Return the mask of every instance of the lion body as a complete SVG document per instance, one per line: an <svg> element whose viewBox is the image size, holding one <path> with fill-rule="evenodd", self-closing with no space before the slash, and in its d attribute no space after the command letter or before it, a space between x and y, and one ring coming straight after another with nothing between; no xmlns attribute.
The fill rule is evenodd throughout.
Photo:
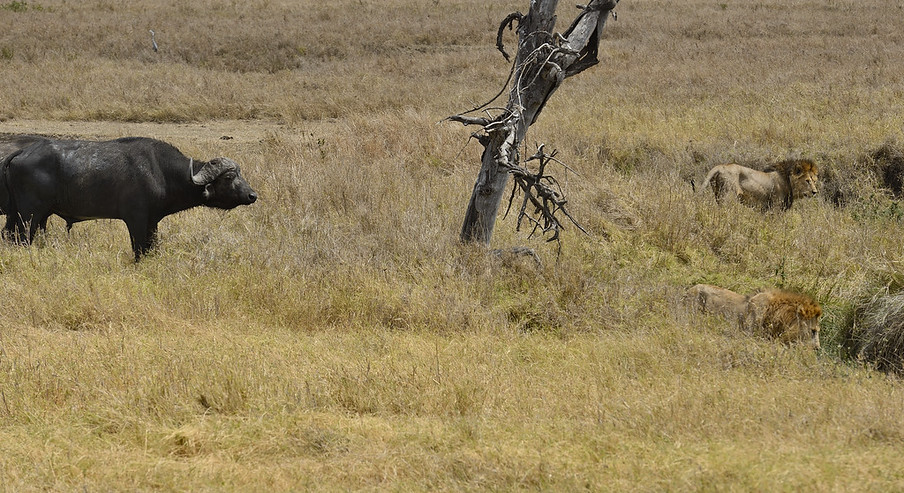
<svg viewBox="0 0 904 493"><path fill-rule="evenodd" d="M697 284L689 289L686 294L686 299L692 304L696 306L704 312L717 314L729 319L741 321L746 314L748 304L747 297L725 288L707 284Z"/></svg>
<svg viewBox="0 0 904 493"><path fill-rule="evenodd" d="M820 345L819 336L819 318L822 313L820 305L811 298L805 295L779 289L771 288L753 295L749 298L747 312L745 316L745 326L755 334L777 339L787 344L796 343L803 343L818 349Z"/></svg>
<svg viewBox="0 0 904 493"><path fill-rule="evenodd" d="M746 205L767 209L779 206L785 209L789 208L795 199L811 196L817 194L818 172L815 164L809 160L787 160L768 166L764 172L736 164L720 164L711 169L704 180L702 188L711 187L718 202L726 196L733 196Z"/></svg>

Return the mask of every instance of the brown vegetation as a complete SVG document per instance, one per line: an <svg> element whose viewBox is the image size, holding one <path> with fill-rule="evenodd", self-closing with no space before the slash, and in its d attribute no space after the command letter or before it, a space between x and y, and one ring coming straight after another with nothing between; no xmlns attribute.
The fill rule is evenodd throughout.
<svg viewBox="0 0 904 493"><path fill-rule="evenodd" d="M570 212L591 234L563 231L562 250L515 232L513 218L497 222L493 247L528 246L543 258L504 261L457 242L480 147L461 126L436 122L498 92L511 68L493 46L502 17L527 5L522 1L152 2L0 2L0 131L98 138L138 135L166 139L188 155L233 157L261 198L240 214L196 209L167 218L158 250L134 266L121 222L80 223L69 235L56 217L32 249L0 244L0 491L206 490L694 490L894 491L903 489L904 391L900 381L839 357L840 326L854 304L904 259L899 205L873 178L856 182L843 208L816 197L777 215L695 199L686 180L724 161L751 165L807 155L842 178L863 172L863 159L885 142L904 142L904 17L895 1L678 2L623 0L603 34L599 65L559 88L532 129L531 142L546 142L574 171L554 170L568 193ZM822 304L822 351L814 352L723 329L724 323L679 309L684 288L701 281L745 292L769 284L810 293ZM152 51L148 29L154 29L160 51Z"/></svg>
<svg viewBox="0 0 904 493"><path fill-rule="evenodd" d="M857 306L846 332L847 348L851 356L872 366L881 371L903 375L904 371L904 293L878 295Z"/></svg>
<svg viewBox="0 0 904 493"><path fill-rule="evenodd" d="M904 193L904 152L899 148L890 143L885 143L877 149L870 156L876 166L876 171L879 176L881 185L891 193L896 198L901 198Z"/></svg>

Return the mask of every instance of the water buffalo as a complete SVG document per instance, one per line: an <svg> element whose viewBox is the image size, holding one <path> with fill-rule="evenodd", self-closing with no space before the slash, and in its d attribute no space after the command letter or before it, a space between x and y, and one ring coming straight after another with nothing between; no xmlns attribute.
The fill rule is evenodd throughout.
<svg viewBox="0 0 904 493"><path fill-rule="evenodd" d="M222 157L196 163L170 144L150 138L130 137L109 141L94 141L43 139L10 154L0 163L10 201L5 229L18 238L24 238L27 226L27 241L31 242L37 229L44 227L49 216L54 213L65 219L68 227L74 222L106 218L123 220L127 225L136 262L153 246L159 221L166 216L201 205L222 209L230 209L255 202L258 195L241 176L239 166L232 160Z"/></svg>

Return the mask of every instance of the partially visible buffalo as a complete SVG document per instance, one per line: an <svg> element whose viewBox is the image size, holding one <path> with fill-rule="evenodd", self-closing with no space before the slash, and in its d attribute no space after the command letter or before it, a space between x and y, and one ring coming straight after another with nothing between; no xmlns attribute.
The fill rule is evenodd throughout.
<svg viewBox="0 0 904 493"><path fill-rule="evenodd" d="M150 138L130 137L109 141L96 141L42 139L7 156L1 163L10 199L10 208L5 229L18 237L24 237L27 225L27 241L31 242L37 229L44 227L49 216L54 213L65 219L68 225L80 221L106 218L123 220L128 228L136 261L153 246L159 221L166 216L201 205L223 209L254 203L258 195L241 176L239 167L234 161L223 157L196 163L170 144Z"/></svg>
<svg viewBox="0 0 904 493"><path fill-rule="evenodd" d="M4 158L22 149L39 141L45 141L47 138L31 135L4 135L0 137L0 159ZM6 173L0 173L0 215L7 214L10 206L8 188L6 182Z"/></svg>

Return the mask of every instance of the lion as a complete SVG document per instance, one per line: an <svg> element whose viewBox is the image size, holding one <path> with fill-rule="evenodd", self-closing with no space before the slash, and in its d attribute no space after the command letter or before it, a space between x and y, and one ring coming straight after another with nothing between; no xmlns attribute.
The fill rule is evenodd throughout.
<svg viewBox="0 0 904 493"><path fill-rule="evenodd" d="M686 293L685 298L688 302L698 307L704 312L717 314L729 319L737 320L741 323L746 314L748 306L748 297L737 293L728 289L708 284L698 284L688 289Z"/></svg>
<svg viewBox="0 0 904 493"><path fill-rule="evenodd" d="M744 326L755 334L776 339L786 344L801 343L808 345L818 350L820 346L819 335L819 319L822 314L821 306L809 296L798 293L775 288L769 288L749 297L747 304L747 310L744 316Z"/></svg>
<svg viewBox="0 0 904 493"><path fill-rule="evenodd" d="M814 162L808 159L784 160L768 166L762 171L735 164L720 164L711 169L704 180L702 189L711 186L718 202L728 195L735 196L740 202L750 206L767 209L779 206L783 209L789 209L795 199L817 195L818 171Z"/></svg>
<svg viewBox="0 0 904 493"><path fill-rule="evenodd" d="M817 350L820 348L819 333L819 319L822 313L820 305L810 297L802 294L776 288L768 288L747 296L735 292L725 288L707 284L698 284L688 289L684 299L704 312L720 315L729 320L736 321L741 328L756 335L776 339L786 344L803 343Z"/></svg>

